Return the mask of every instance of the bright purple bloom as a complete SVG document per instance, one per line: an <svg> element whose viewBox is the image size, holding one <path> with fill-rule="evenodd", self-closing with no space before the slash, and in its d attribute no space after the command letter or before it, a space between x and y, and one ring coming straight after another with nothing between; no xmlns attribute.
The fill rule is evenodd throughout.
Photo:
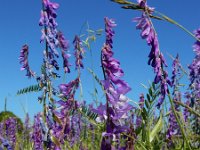
<svg viewBox="0 0 200 150"><path fill-rule="evenodd" d="M194 49L194 53L195 51L196 55L192 63L189 67L190 72L189 77L190 75L190 86L193 92L192 92L195 98L196 99L200 99L200 42L198 41L196 41L193 47ZM194 33L197 38L200 39L200 29L197 29Z"/></svg>
<svg viewBox="0 0 200 150"><path fill-rule="evenodd" d="M58 32L57 34L57 38L59 42L59 47L61 48L63 61L63 66L65 73L70 73L70 67L69 69L70 65L68 59L69 61L70 54L66 53L68 51L69 47L69 41L66 40L62 32Z"/></svg>
<svg viewBox="0 0 200 150"><path fill-rule="evenodd" d="M129 99L126 97L124 95L131 90L131 89L128 84L124 81L120 79L124 74L123 70L120 67L120 62L114 58L113 57L113 50L112 52L113 44L113 40L114 32L113 27L117 26L116 25L115 22L111 19L105 18L105 23L106 41L102 49L101 58L103 71L105 80L102 81L105 90L107 91L106 96L107 102L106 106L106 110L98 110L97 113L103 116L99 116L99 120L105 119L106 121L106 131L103 135L103 141L102 139L101 149L103 150L109 148L111 148L111 142L115 136L117 134L127 131L127 127L125 125L125 121L128 117L128 113L132 108L132 106L128 103Z"/></svg>
<svg viewBox="0 0 200 150"><path fill-rule="evenodd" d="M67 84L60 84L59 86L60 92L60 96L63 98L69 99L74 97L75 91L78 87L79 85L79 78L76 78L76 79L72 81Z"/></svg>
<svg viewBox="0 0 200 150"><path fill-rule="evenodd" d="M180 71L179 73L181 65L180 64L179 60L179 56L177 53L177 55L173 62L173 68L171 82L171 83L174 88L178 83L178 75L180 75Z"/></svg>
<svg viewBox="0 0 200 150"><path fill-rule="evenodd" d="M57 28L58 25L56 21L57 14L56 11L58 9L59 5L56 3L50 2L50 0L43 0L43 8L41 12L41 17L39 23L39 25L45 27L42 29L42 33L41 42L45 41L49 50L48 54L45 54L46 56L45 60L47 64L49 63L48 69L51 69L52 67L56 68L57 71L59 68L57 61L56 62L55 57L59 57L59 54L57 50L58 46L61 49L63 61L63 65L65 73L69 73L70 71L69 67L70 65L68 61L70 55L66 53L66 52L69 47L69 43L65 38L62 32L58 31Z"/></svg>
<svg viewBox="0 0 200 150"><path fill-rule="evenodd" d="M7 139L11 142L12 147L14 148L14 147L16 143L16 139L17 125L17 120L14 118L8 118L5 122L6 127L6 131L5 129Z"/></svg>
<svg viewBox="0 0 200 150"><path fill-rule="evenodd" d="M14 148L12 145L11 147L11 143L0 135L0 141L1 145L0 146L0 150L4 150L6 148L8 150L14 150Z"/></svg>
<svg viewBox="0 0 200 150"><path fill-rule="evenodd" d="M83 48L82 43L79 37L77 36L76 35L73 42L75 51L76 65L76 69L80 68L84 68L82 60L83 59L83 55L85 51Z"/></svg>
<svg viewBox="0 0 200 150"><path fill-rule="evenodd" d="M42 129L40 119L41 115L40 113L38 114L34 117L34 121L33 128L32 138L34 145L33 145L35 150L43 150L43 142Z"/></svg>
<svg viewBox="0 0 200 150"><path fill-rule="evenodd" d="M149 57L148 64L152 66L156 75L154 79L154 83L156 84L160 83L160 91L161 93L157 106L159 109L165 98L166 94L168 94L168 85L171 85L170 81L168 78L168 74L164 69L164 67L167 67L165 60L162 53L160 52L157 34L156 33L154 29L150 20L149 15L150 14L153 12L153 8L151 8L147 6L146 1L142 0L138 0L139 4L140 5L144 7L148 7L148 11L149 10L148 14L146 11L143 12L141 17L135 18L134 21L138 23L136 26L136 28L141 30L141 36L144 40L145 38L147 43L150 47L151 45L151 50L148 57Z"/></svg>
<svg viewBox="0 0 200 150"><path fill-rule="evenodd" d="M26 76L28 76L30 78L35 76L35 73L30 69L28 61L29 48L28 45L23 45L22 49L21 49L19 58L20 62L20 64L22 64L21 70L26 70L27 74L26 72Z"/></svg>

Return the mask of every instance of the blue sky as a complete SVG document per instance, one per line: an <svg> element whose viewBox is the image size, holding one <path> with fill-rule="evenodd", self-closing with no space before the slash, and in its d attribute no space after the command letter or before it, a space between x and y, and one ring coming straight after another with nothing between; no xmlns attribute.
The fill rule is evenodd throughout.
<svg viewBox="0 0 200 150"><path fill-rule="evenodd" d="M19 0L15 1L1 0L0 19L1 17L0 32L0 46L1 50L0 69L0 111L2 111L4 106L4 98L8 97L8 105L7 109L12 111L22 118L25 116L22 108L22 104L30 114L31 116L42 109L36 98L41 94L31 94L20 96L15 96L18 89L37 83L33 79L30 80L25 77L25 72L21 72L18 59L20 50L23 44L27 43L30 47L29 63L32 69L39 73L40 67L42 60L42 52L45 46L39 43L41 34L38 22L40 15L41 5L40 0L36 1ZM123 69L125 73L124 79L129 83L133 90L127 95L131 98L137 101L140 93L147 91L140 85L141 83L148 84L148 80L153 80L154 75L151 67L147 65L148 56L150 49L146 45L145 41L140 38L140 32L135 29L135 23L131 21L135 16L140 16L140 13L129 10L122 10L119 5L106 0L53 0L60 4L57 21L59 25L59 29L64 33L66 38L72 42L75 34L79 33L80 29L84 22L88 21L92 29L104 28L104 17L114 18L118 26L115 29L116 34L114 38L114 57L120 60ZM177 27L168 23L161 21L153 21L159 37L161 51L163 52L169 66L169 72L171 72L171 59L167 56L167 52L173 55L179 53L182 64L185 68L192 61L194 54L192 51L192 45L195 40ZM200 26L200 8L199 10L200 0L185 1L179 0L173 1L175 0L154 0L147 3L153 7L174 19L192 31ZM102 78L102 74L100 70L99 54L105 38L101 36L92 47L94 55L94 61L95 71L101 79ZM90 93L92 90L92 79L86 70L82 73L82 78L84 90L84 100L91 101ZM86 53L85 64L85 68L90 67L90 59ZM77 72L73 71L73 73L67 77L67 80L73 79ZM55 82L59 83L63 82L63 78ZM71 54L73 50L73 46L71 44ZM70 60L71 64L74 64L73 59Z"/></svg>

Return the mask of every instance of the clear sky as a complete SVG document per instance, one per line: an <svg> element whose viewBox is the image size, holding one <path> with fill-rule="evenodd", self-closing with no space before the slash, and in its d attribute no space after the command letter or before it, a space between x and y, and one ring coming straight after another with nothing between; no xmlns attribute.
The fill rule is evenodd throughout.
<svg viewBox="0 0 200 150"><path fill-rule="evenodd" d="M4 98L8 97L8 105L7 109L12 111L22 118L25 116L21 105L21 103L32 116L37 112L40 111L41 107L38 103L37 98L40 94L31 94L20 96L16 96L17 90L36 83L34 79L29 80L25 76L25 72L21 72L18 58L20 50L23 44L27 43L30 47L29 63L32 69L39 73L40 67L42 60L42 52L45 46L39 43L41 34L38 22L40 16L41 4L41 0L15 0L11 1L5 0L1 0L0 19L1 19L0 28L0 47L1 51L0 66L0 111L2 111L4 107ZM148 84L148 80L153 80L154 75L151 67L147 65L148 56L150 49L146 46L146 42L139 37L140 32L135 29L135 23L131 20L141 14L130 10L121 9L119 5L111 2L108 0L53 0L60 4L57 21L59 25L59 29L62 30L66 38L73 42L74 35L79 33L80 29L84 22L88 21L91 28L95 29L104 28L104 17L114 18L118 26L115 29L116 34L114 38L114 57L120 60L121 66L124 70L125 74L124 79L129 83L133 90L127 95L132 99L137 101L139 94L147 91L139 84L141 83ZM160 46L161 50L164 54L169 66L169 72L171 72L171 66L172 60L167 56L167 52L173 55L179 53L182 64L185 68L192 60L194 56L192 49L192 45L195 40L184 32L173 25L162 21L153 21L159 36ZM171 17L192 31L200 26L200 0L175 0L149 0L148 4L155 7L158 10ZM102 78L102 74L100 70L100 58L99 54L105 38L102 36L92 47L94 55L94 61L95 71L101 79ZM87 71L83 71L84 100L91 101L90 93L92 90L92 81ZM84 61L85 65L85 68L90 67L89 60L91 59L87 56ZM75 75L74 71L67 80L73 79ZM71 64L74 64L73 59L70 60ZM73 45L69 51L73 51ZM63 80L61 79L57 82L61 83Z"/></svg>

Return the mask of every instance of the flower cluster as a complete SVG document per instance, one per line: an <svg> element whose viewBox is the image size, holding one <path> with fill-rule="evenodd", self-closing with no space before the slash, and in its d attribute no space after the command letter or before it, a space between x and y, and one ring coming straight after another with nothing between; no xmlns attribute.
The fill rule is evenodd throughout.
<svg viewBox="0 0 200 150"><path fill-rule="evenodd" d="M180 72L178 71L180 71L180 67L181 67L179 59L179 55L177 53L177 55L173 62L173 68L171 82L171 84L174 88L177 84L178 86L178 76L180 76Z"/></svg>
<svg viewBox="0 0 200 150"><path fill-rule="evenodd" d="M84 67L82 61L84 52L85 52L83 48L82 47L82 43L79 37L76 35L73 42L75 50L76 65L76 69L81 68L83 68Z"/></svg>
<svg viewBox="0 0 200 150"><path fill-rule="evenodd" d="M156 75L154 79L154 83L156 84L160 83L160 87L161 95L158 102L157 107L160 108L165 98L166 94L168 94L168 85L171 85L169 78L168 80L168 75L167 71L164 70L164 67L167 67L165 60L162 53L160 52L158 38L149 16L153 11L155 9L148 7L148 6L145 0L138 0L140 6L147 8L148 8L149 11L143 11L142 16L140 17L135 18L134 21L137 22L136 28L141 30L141 36L144 40L145 38L147 43L150 47L151 45L151 50L148 57L149 57L148 64L152 66Z"/></svg>
<svg viewBox="0 0 200 150"><path fill-rule="evenodd" d="M62 52L63 61L63 65L65 72L69 73L70 72L69 68L70 64L68 63L68 59L70 56L69 54L65 54L68 48L69 48L69 44L67 40L65 38L61 31L58 31L57 28L58 25L55 19L56 19L57 15L56 10L58 9L59 5L56 3L51 2L48 0L43 0L43 8L41 12L41 17L39 23L39 25L45 27L42 29L42 33L41 42L46 41L46 50L44 51L48 51L49 52L45 54L47 58L47 60L46 61L58 70L59 68L55 59L55 57L59 57L59 54L56 48L60 48ZM47 50L48 48L50 51Z"/></svg>
<svg viewBox="0 0 200 150"><path fill-rule="evenodd" d="M170 113L168 121L169 121L169 126L167 132L166 138L170 140L171 140L172 136L176 135L180 135L180 128L175 117L175 115L172 111L172 108L170 108ZM174 95L174 96L173 100L177 101L181 101L181 93L177 91L176 91ZM176 112L180 112L180 108L178 104L175 103L175 108Z"/></svg>
<svg viewBox="0 0 200 150"><path fill-rule="evenodd" d="M70 69L69 67L70 65L68 60L70 56L70 54L66 53L69 47L69 43L65 38L62 32L59 31L57 34L57 38L59 42L59 47L61 48L63 61L63 66L65 73L70 73Z"/></svg>
<svg viewBox="0 0 200 150"><path fill-rule="evenodd" d="M105 23L106 41L102 49L101 58L102 67L105 79L106 80L102 81L104 88L107 92L106 93L107 104L106 105L106 132L104 133L103 134L103 138L104 137L102 141L101 149L104 149L110 147L112 139L118 134L126 131L125 122L128 116L127 112L133 108L129 105L128 100L128 98L124 96L125 94L131 90L131 89L126 82L120 79L123 75L124 73L122 69L121 70L119 61L114 58L113 57L113 53L112 48L114 32L113 27L117 26L113 20L106 17L105 19ZM105 111L101 110L101 115L105 115L103 112L105 112Z"/></svg>
<svg viewBox="0 0 200 150"><path fill-rule="evenodd" d="M42 131L40 119L41 115L40 113L38 114L34 117L33 131L32 134L32 140L34 144L34 146L33 144L35 150L43 150L43 140Z"/></svg>
<svg viewBox="0 0 200 150"><path fill-rule="evenodd" d="M4 147L8 149L13 150L15 146L16 142L17 124L17 120L14 118L11 117L7 119L6 120L1 122L0 125L0 149Z"/></svg>
<svg viewBox="0 0 200 150"><path fill-rule="evenodd" d="M21 49L19 58L20 62L20 64L22 64L21 70L26 70L27 74L26 72L26 76L30 77L28 78L34 77L35 73L30 69L28 61L29 48L28 45L23 45L22 49Z"/></svg>
<svg viewBox="0 0 200 150"><path fill-rule="evenodd" d="M200 41L196 41L193 47L194 49L194 53L195 51L196 55L192 63L189 67L190 72L189 77L190 75L190 83L191 81L190 85L193 91L193 94L196 99L200 99ZM200 29L198 29L194 32L195 34L195 35L199 40L200 38Z"/></svg>
<svg viewBox="0 0 200 150"><path fill-rule="evenodd" d="M14 150L9 141L4 138L0 135L0 141L1 145L0 146L0 150L4 150L6 148L8 150Z"/></svg>

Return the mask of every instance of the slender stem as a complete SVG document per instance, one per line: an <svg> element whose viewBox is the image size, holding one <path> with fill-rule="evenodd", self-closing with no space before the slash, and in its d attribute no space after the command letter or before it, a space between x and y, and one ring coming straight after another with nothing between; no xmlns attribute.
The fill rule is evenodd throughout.
<svg viewBox="0 0 200 150"><path fill-rule="evenodd" d="M158 11L153 11L156 13L160 15L163 19L164 20L165 20L177 26L190 35L198 41L200 42L200 38L199 40L195 35L182 25L177 22L174 20L170 18L162 13Z"/></svg>
<svg viewBox="0 0 200 150"><path fill-rule="evenodd" d="M187 108L188 110L189 111L195 115L199 117L200 117L200 114L192 109L192 108L186 105L179 101L175 101L174 99L175 104L176 102L177 104L182 106L183 107Z"/></svg>
<svg viewBox="0 0 200 150"><path fill-rule="evenodd" d="M192 150L189 142L186 135L183 126L182 128L182 124L180 120L179 121L179 117L175 109L174 103L169 93L168 96L168 97L170 101L171 107L176 119L181 131L183 136L186 141L186 143L189 149Z"/></svg>
<svg viewBox="0 0 200 150"><path fill-rule="evenodd" d="M98 106L98 100L96 91L96 87L95 80L96 79L92 78L93 81L94 95L96 106ZM91 68L93 72L94 70L94 66L93 59L93 55L92 50L90 46L88 46L89 52L90 50L90 54ZM87 23L87 28L88 32L87 33L87 37L91 36L90 35L89 33L90 27L88 21Z"/></svg>

